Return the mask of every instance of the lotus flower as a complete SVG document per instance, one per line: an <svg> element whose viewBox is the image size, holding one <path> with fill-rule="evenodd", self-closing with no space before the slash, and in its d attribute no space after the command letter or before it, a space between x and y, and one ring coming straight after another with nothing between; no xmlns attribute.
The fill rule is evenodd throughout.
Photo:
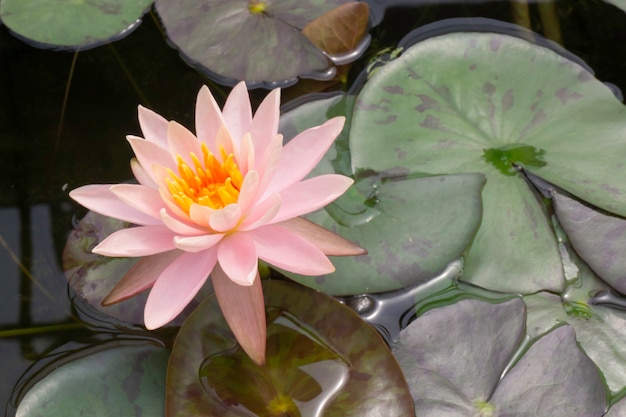
<svg viewBox="0 0 626 417"><path fill-rule="evenodd" d="M80 204L98 213L133 223L138 226L114 232L92 250L100 255L123 257L144 257L120 281L102 303L109 304L121 301L151 287L144 311L145 326L149 329L161 327L175 318L194 297L210 275L219 304L230 327L242 347L255 362L262 364L265 356L265 309L257 266L259 258L280 268L304 275L318 275L331 273L335 269L326 255L352 255L364 253L363 249L325 229L299 217L322 207L334 200L349 188L354 180L341 175L325 175L304 179L320 160L343 128L344 118L336 117L319 126L302 132L283 147L282 136L278 133L280 90L273 90L261 104L253 117L245 83L240 83L232 91L221 111L207 87L201 87L196 104L196 135L174 121L169 121L150 110L139 106L139 122L145 138L127 136L136 157L130 164L139 184L87 185L72 191L69 195Z"/></svg>

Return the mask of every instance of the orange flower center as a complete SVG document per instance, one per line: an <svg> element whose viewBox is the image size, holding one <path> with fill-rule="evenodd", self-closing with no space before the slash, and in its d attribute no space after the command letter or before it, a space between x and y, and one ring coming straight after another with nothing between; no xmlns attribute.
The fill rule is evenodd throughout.
<svg viewBox="0 0 626 417"><path fill-rule="evenodd" d="M225 150L220 147L222 163L213 155L203 142L202 147L202 162L194 153L190 153L193 164L191 168L178 154L177 158L178 174L168 168L168 172L171 178L166 179L168 188L175 202L188 215L191 205L195 203L215 209L220 209L229 204L236 203L242 186L243 177L235 161L233 154L226 154Z"/></svg>

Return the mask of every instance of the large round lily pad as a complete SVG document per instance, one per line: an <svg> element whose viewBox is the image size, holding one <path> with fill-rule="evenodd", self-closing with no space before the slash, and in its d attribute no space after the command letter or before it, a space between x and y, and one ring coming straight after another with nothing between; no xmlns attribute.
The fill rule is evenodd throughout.
<svg viewBox="0 0 626 417"><path fill-rule="evenodd" d="M280 281L263 282L268 322L266 363L261 367L257 366L240 350L219 309L216 299L212 297L198 307L182 327L174 345L168 370L166 413L167 417L198 415L236 416L241 415L270 416L274 415L329 416L358 416L363 417L383 415L408 416L413 414L412 400L400 369L380 336L351 310L328 296L291 283Z"/></svg>
<svg viewBox="0 0 626 417"><path fill-rule="evenodd" d="M80 356L53 371L31 388L19 404L16 417L60 417L97 416L101 417L136 416L162 416L164 407L165 381L166 366L169 353L166 349L146 344L122 346L97 351L87 356Z"/></svg>
<svg viewBox="0 0 626 417"><path fill-rule="evenodd" d="M323 52L301 32L307 24L342 4L353 3L353 0L309 0L295 2L291 0L254 1L206 0L185 0L173 2L168 0L156 0L156 7L170 40L187 60L199 67L222 83L233 84L239 80L247 80L249 84L268 85L278 82L285 84L293 83L298 76L330 80L334 74L334 68Z"/></svg>
<svg viewBox="0 0 626 417"><path fill-rule="evenodd" d="M346 194L324 209L310 215L309 219L357 243L369 251L367 255L352 257L336 257L332 259L337 271L326 276L310 277L286 273L291 278L303 284L331 294L341 295L390 291L424 282L441 272L449 262L462 255L474 237L482 215L481 193L485 178L479 174L469 174L434 176L407 176L405 170L360 178ZM281 119L281 131L288 138L305 129L319 124L336 114L350 114L353 98L346 96L336 96L307 103L283 115ZM358 178L359 174L351 171L350 154L361 151L352 146L348 149L347 134L350 127L349 120L341 134L311 175L335 172Z"/></svg>
<svg viewBox="0 0 626 417"><path fill-rule="evenodd" d="M38 46L53 48L84 50L127 35L140 24L142 17L151 6L154 0L93 0L89 1L81 0L42 0L34 1L12 0L3 0L0 4L0 17L6 26L21 37L33 42Z"/></svg>
<svg viewBox="0 0 626 417"><path fill-rule="evenodd" d="M626 165L622 162L626 149L626 123L624 107L609 88L595 78L587 69L549 49L512 36L495 33L447 33L422 41L407 49L400 57L377 69L359 94L353 117L349 140L354 171L406 171L436 174L482 172L488 179L483 193L484 211L481 227L468 254L464 279L488 288L507 292L530 293L543 289L558 291L563 288L564 281L556 240L542 203L518 170L522 168L605 210L624 215L626 211Z"/></svg>

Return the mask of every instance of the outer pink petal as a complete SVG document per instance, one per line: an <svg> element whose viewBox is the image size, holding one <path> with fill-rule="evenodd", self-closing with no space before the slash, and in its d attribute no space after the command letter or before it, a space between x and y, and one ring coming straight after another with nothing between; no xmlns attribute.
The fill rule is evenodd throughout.
<svg viewBox="0 0 626 417"><path fill-rule="evenodd" d="M330 261L318 247L309 241L285 228L278 225L268 225L250 232L248 232L256 244L258 256L261 259L280 268L293 272L306 275L320 275L334 272L335 268Z"/></svg>
<svg viewBox="0 0 626 417"><path fill-rule="evenodd" d="M257 154L256 167L261 179L261 183L259 187L259 192L261 196L269 194L265 192L272 180L281 156L283 146L282 145L283 137L279 134L274 137L270 143L264 154L259 159Z"/></svg>
<svg viewBox="0 0 626 417"><path fill-rule="evenodd" d="M281 206L281 198L279 194L273 194L260 203L256 205L251 209L242 222L239 229L245 231L252 230L268 223L276 216Z"/></svg>
<svg viewBox="0 0 626 417"><path fill-rule="evenodd" d="M163 326L175 318L195 296L205 282L216 263L216 255L214 250L197 253L184 253L167 267L158 278L149 294L144 311L144 320L146 328L155 329Z"/></svg>
<svg viewBox="0 0 626 417"><path fill-rule="evenodd" d="M242 211L238 204L230 204L225 207L221 209L215 211L211 216L209 220L210 227L214 230L218 232L227 232L233 230L240 220L242 215Z"/></svg>
<svg viewBox="0 0 626 417"><path fill-rule="evenodd" d="M225 124L231 135L237 149L239 148L239 144L244 134L250 131L252 119L252 112L247 88L245 82L242 81L233 88L227 99L222 112Z"/></svg>
<svg viewBox="0 0 626 417"><path fill-rule="evenodd" d="M260 155L264 154L271 141L277 134L279 121L280 93L280 89L274 89L268 94L259 106L252 121L250 131L255 148L256 154Z"/></svg>
<svg viewBox="0 0 626 417"><path fill-rule="evenodd" d="M165 149L152 142L139 138L128 135L127 139L131 146L139 162L146 172L151 175L152 179L158 184L160 182L154 173L154 165L165 167L177 172L177 165L173 156Z"/></svg>
<svg viewBox="0 0 626 417"><path fill-rule="evenodd" d="M153 142L164 148L167 147L167 120L155 112L140 105L138 108L138 118L141 129L146 140Z"/></svg>
<svg viewBox="0 0 626 417"><path fill-rule="evenodd" d="M352 242L327 229L301 217L296 217L277 224L299 235L315 245L326 255L337 256L350 256L367 254L367 250Z"/></svg>
<svg viewBox="0 0 626 417"><path fill-rule="evenodd" d="M168 191L164 191L161 187L159 193L164 204L169 214L180 219L185 219L190 217L173 201L171 195Z"/></svg>
<svg viewBox="0 0 626 417"><path fill-rule="evenodd" d="M104 184L100 185L96 184L83 186L69 192L70 197L83 206L97 213L139 225L156 225L161 223L159 219L156 219L126 204L109 190L114 184Z"/></svg>
<svg viewBox="0 0 626 417"><path fill-rule="evenodd" d="M152 255L163 252L169 251L175 249L173 232L163 225L158 226L141 226L124 229L115 232L110 235L94 248L92 252L102 255L116 257L132 257Z"/></svg>
<svg viewBox="0 0 626 417"><path fill-rule="evenodd" d="M264 301L260 276L256 276L251 286L241 286L231 281L218 264L211 274L214 289L218 303L229 326L242 348L258 366L262 366L265 360L266 344L266 322Z"/></svg>
<svg viewBox="0 0 626 417"><path fill-rule="evenodd" d="M274 223L280 222L291 218L300 216L309 213L325 206L340 196L351 186L354 181L350 178L341 175L333 174L319 176L294 184L281 192L282 202L281 208L272 221Z"/></svg>
<svg viewBox="0 0 626 417"><path fill-rule="evenodd" d="M102 302L102 305L109 305L123 301L139 293L152 286L159 276L167 266L182 254L183 252L175 250L142 258L124 275Z"/></svg>
<svg viewBox="0 0 626 417"><path fill-rule="evenodd" d="M214 142L219 128L225 123L220 109L207 86L203 86L199 91L196 103L195 121L196 133L199 140L205 143L212 152L216 153L218 149Z"/></svg>
<svg viewBox="0 0 626 417"><path fill-rule="evenodd" d="M161 218L159 213L164 204L157 190L148 188L142 185L130 184L118 184L111 187L110 191L122 201L129 206L134 208L154 218Z"/></svg>
<svg viewBox="0 0 626 417"><path fill-rule="evenodd" d="M177 247L182 250L188 252L198 252L209 249L217 244L224 236L224 234L204 234L206 235L196 236L180 237L178 236L173 239Z"/></svg>
<svg viewBox="0 0 626 417"><path fill-rule="evenodd" d="M168 135L168 148L170 153L174 158L179 155L189 166L193 168L193 163L189 153L193 152L202 161L202 154L200 144L195 135L179 123L173 121L168 124L167 137Z"/></svg>
<svg viewBox="0 0 626 417"><path fill-rule="evenodd" d="M196 236L206 234L207 230L202 228L196 227L196 224L190 224L174 217L169 214L166 209L161 209L160 214L163 224L167 227L173 232L178 235L191 236Z"/></svg>
<svg viewBox="0 0 626 417"><path fill-rule="evenodd" d="M136 158L132 158L130 163L132 172L139 183L147 187L155 189L158 188L156 182L152 179L152 175L149 174L141 165Z"/></svg>
<svg viewBox="0 0 626 417"><path fill-rule="evenodd" d="M233 233L222 240L217 248L217 252L219 264L228 277L234 282L239 285L248 286L252 285L258 272L258 259L256 253L256 247L254 241L245 233Z"/></svg>
<svg viewBox="0 0 626 417"><path fill-rule="evenodd" d="M319 162L330 147L343 128L345 117L335 117L322 125L304 131L288 142L283 148L281 156L273 176L272 180L267 189L267 193L278 192L285 188L302 180Z"/></svg>

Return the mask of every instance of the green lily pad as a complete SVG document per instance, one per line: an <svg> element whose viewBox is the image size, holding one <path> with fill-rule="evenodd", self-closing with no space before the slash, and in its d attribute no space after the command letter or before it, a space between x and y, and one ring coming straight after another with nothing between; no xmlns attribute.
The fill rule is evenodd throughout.
<svg viewBox="0 0 626 417"><path fill-rule="evenodd" d="M321 49L317 48L302 32L305 26L320 16L343 4L353 3L353 0L312 0L295 2L291 0L273 1L187 0L174 2L166 0L156 0L156 8L170 40L187 60L201 68L222 83L233 84L238 80L245 80L257 84L265 82L269 87L272 83L291 84L299 75L306 78L329 79L334 76L334 68Z"/></svg>
<svg viewBox="0 0 626 417"><path fill-rule="evenodd" d="M92 253L91 250L106 237L117 230L129 227L129 223L101 215L90 211L78 223L76 228L69 234L63 254L63 269L70 286L78 298L86 303L88 308L104 314L104 317L98 317L90 312L86 311L82 318L88 321L114 319L127 323L138 324L143 324L144 310L148 292L146 291L121 302L103 307L101 303L121 278L136 264L139 258L124 258L106 257ZM208 295L212 293L211 279L207 282L195 299L169 326L180 326L189 313Z"/></svg>
<svg viewBox="0 0 626 417"><path fill-rule="evenodd" d="M592 270L613 287L622 293L626 293L626 219L602 213L595 209L557 192L552 191L556 215L562 227L567 234L572 246L580 257L590 266Z"/></svg>
<svg viewBox="0 0 626 417"><path fill-rule="evenodd" d="M467 257L465 279L490 289L520 293L530 293L542 290L559 291L564 285L556 241L542 204L518 171L522 168L605 210L621 214L626 213L626 166L622 160L626 153L624 107L608 88L583 67L551 50L512 36L495 33L464 32L436 36L411 46L398 58L375 70L358 97L349 139L353 171L404 171L436 174L482 172L488 179L483 193L484 211L482 225Z"/></svg>
<svg viewBox="0 0 626 417"><path fill-rule="evenodd" d="M435 176L408 176L398 172L360 178L346 194L322 210L307 216L311 220L366 248L369 254L355 257L336 257L332 259L337 272L316 278L283 272L302 284L330 294L339 295L390 291L424 282L441 272L449 262L461 256L475 235L482 213L481 192L485 178L479 174L470 174ZM288 139L297 132L322 122L331 116L343 112L349 115L350 97L338 96L301 105L281 118L281 131ZM354 177L358 176L350 171L350 153L357 151L352 147L348 150L346 138L349 127L348 121L342 134L315 169L312 175L336 172Z"/></svg>
<svg viewBox="0 0 626 417"><path fill-rule="evenodd" d="M86 356L81 356L55 369L31 388L20 402L15 417L51 417L96 416L108 417L127 416L162 416L164 412L165 390L165 374L169 352L165 349L146 344L130 346L121 346L98 351Z"/></svg>
<svg viewBox="0 0 626 417"><path fill-rule="evenodd" d="M0 4L0 17L3 23L16 34L43 47L84 50L127 35L138 26L143 16L152 5L153 0L136 0L132 1L120 0L40 0L35 2L18 0L3 0Z"/></svg>
<svg viewBox="0 0 626 417"><path fill-rule="evenodd" d="M568 326L562 326L535 342L514 366L510 366L523 339L525 314L524 303L519 298L498 304L492 304L473 299L467 299L448 306L428 311L403 330L394 351L408 381L415 401L416 415L445 417L474 416L601 416L606 407L606 395L604 385L596 367L577 346L573 330Z"/></svg>
<svg viewBox="0 0 626 417"><path fill-rule="evenodd" d="M199 306L182 327L174 344L167 377L167 416L212 415L228 416L245 415L272 416L276 415L329 416L356 415L366 417L384 414L397 415L413 415L413 406L409 391L395 360L378 334L351 310L328 296L285 281L267 281L263 283L268 321L268 333L266 363L261 367L254 365L240 349L222 316L215 298L211 297Z"/></svg>

